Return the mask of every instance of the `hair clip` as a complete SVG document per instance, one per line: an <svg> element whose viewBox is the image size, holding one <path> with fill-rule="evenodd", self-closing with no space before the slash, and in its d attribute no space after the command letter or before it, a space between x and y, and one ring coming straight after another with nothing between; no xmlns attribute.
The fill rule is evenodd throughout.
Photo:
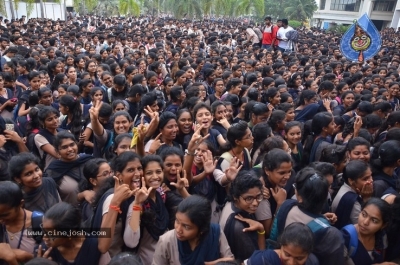
<svg viewBox="0 0 400 265"><path fill-rule="evenodd" d="M314 181L315 179L319 179L320 178L315 172L309 179L311 180L309 181Z"/></svg>
<svg viewBox="0 0 400 265"><path fill-rule="evenodd" d="M74 101L78 100L77 99L77 97L73 97Z"/></svg>

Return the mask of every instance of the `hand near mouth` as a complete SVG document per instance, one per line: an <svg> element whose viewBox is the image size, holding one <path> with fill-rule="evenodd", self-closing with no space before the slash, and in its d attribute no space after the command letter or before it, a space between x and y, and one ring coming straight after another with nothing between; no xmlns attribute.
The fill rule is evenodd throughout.
<svg viewBox="0 0 400 265"><path fill-rule="evenodd" d="M144 177L142 177L142 186L135 194L135 203L136 205L140 205L145 201L146 201L149 195L153 189L153 187L147 188L146 189L146 185Z"/></svg>

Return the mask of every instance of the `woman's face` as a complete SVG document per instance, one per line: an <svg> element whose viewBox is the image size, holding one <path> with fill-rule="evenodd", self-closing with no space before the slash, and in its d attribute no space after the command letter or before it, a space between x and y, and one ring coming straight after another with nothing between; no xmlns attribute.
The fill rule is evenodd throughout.
<svg viewBox="0 0 400 265"><path fill-rule="evenodd" d="M335 124L333 118L332 121L327 125L329 126L323 128L327 130L326 131L324 130L325 131L327 135L333 135L333 134L335 130Z"/></svg>
<svg viewBox="0 0 400 265"><path fill-rule="evenodd" d="M169 81L166 85L165 87L165 91L167 95L169 95L172 87L173 87L173 81Z"/></svg>
<svg viewBox="0 0 400 265"><path fill-rule="evenodd" d="M209 128L211 124L212 118L211 112L207 109L205 108L200 108L196 114L196 122L201 125L203 125L203 128L207 129Z"/></svg>
<svg viewBox="0 0 400 265"><path fill-rule="evenodd" d="M0 223L6 225L14 225L17 217L18 217L20 210L20 206L16 207L11 207L10 205L6 204L0 204Z"/></svg>
<svg viewBox="0 0 400 265"><path fill-rule="evenodd" d="M66 64L70 66L73 65L74 61L75 60L71 57L68 57L66 60Z"/></svg>
<svg viewBox="0 0 400 265"><path fill-rule="evenodd" d="M280 250L281 252L280 258L282 263L282 265L302 265L306 264L309 254L306 252L299 246L291 244L281 246Z"/></svg>
<svg viewBox="0 0 400 265"><path fill-rule="evenodd" d="M152 88L157 87L157 78L156 76L152 76L148 81L149 86L152 87Z"/></svg>
<svg viewBox="0 0 400 265"><path fill-rule="evenodd" d="M92 184L96 186L97 187L101 187L104 182L104 181L113 176L113 172L109 164L107 163L102 163L99 167L98 173L95 179L91 179Z"/></svg>
<svg viewBox="0 0 400 265"><path fill-rule="evenodd" d="M177 83L180 85L183 85L186 81L186 75L184 74L182 75L177 79Z"/></svg>
<svg viewBox="0 0 400 265"><path fill-rule="evenodd" d="M157 103L157 101L155 101L151 106L150 104L150 109L154 112L158 112L159 111L159 107Z"/></svg>
<svg viewBox="0 0 400 265"><path fill-rule="evenodd" d="M237 140L238 141L237 145L247 148L249 150L251 149L253 144L254 140L251 130L248 128L247 127L245 134L242 138Z"/></svg>
<svg viewBox="0 0 400 265"><path fill-rule="evenodd" d="M174 228L176 232L177 239L180 241L189 241L196 240L199 236L199 230L198 226L193 223L192 222L188 216L184 213L177 212L176 215L175 223L174 224Z"/></svg>
<svg viewBox="0 0 400 265"><path fill-rule="evenodd" d="M148 188L153 187L151 188L156 189L160 187L163 181L164 173L163 175L163 170L161 166L158 162L154 161L150 162L149 162L144 170L144 176L146 185Z"/></svg>
<svg viewBox="0 0 400 265"><path fill-rule="evenodd" d="M164 177L170 182L176 182L178 178L178 170L181 175L182 171L182 163L181 158L177 155L170 155L166 157L164 161Z"/></svg>
<svg viewBox="0 0 400 265"><path fill-rule="evenodd" d="M294 121L295 117L295 113L294 108L290 108L286 113L286 120L287 122Z"/></svg>
<svg viewBox="0 0 400 265"><path fill-rule="evenodd" d="M363 145L358 145L360 146L357 146L352 150L349 152L349 160L360 160L364 161L368 163L370 159L370 152L367 146Z"/></svg>
<svg viewBox="0 0 400 265"><path fill-rule="evenodd" d="M29 191L37 188L41 186L42 184L42 171L39 166L35 163L31 162L32 163L27 164L21 174L19 178L18 178L23 186L25 191Z"/></svg>
<svg viewBox="0 0 400 265"><path fill-rule="evenodd" d="M69 108L63 105L59 104L59 110L62 115L68 115L69 111Z"/></svg>
<svg viewBox="0 0 400 265"><path fill-rule="evenodd" d="M301 134L301 128L297 126L292 126L288 131L285 136L286 141L292 144L293 145L297 145L301 140L302 135Z"/></svg>
<svg viewBox="0 0 400 265"><path fill-rule="evenodd" d="M226 108L226 118L229 120L233 119L233 109L232 105L227 105Z"/></svg>
<svg viewBox="0 0 400 265"><path fill-rule="evenodd" d="M59 87L57 90L59 94L59 97L63 96L67 94L66 90L62 87Z"/></svg>
<svg viewBox="0 0 400 265"><path fill-rule="evenodd" d="M50 106L53 101L53 99L51 91L47 91L43 93L39 101L39 103L40 103L46 106Z"/></svg>
<svg viewBox="0 0 400 265"><path fill-rule="evenodd" d="M71 139L63 139L61 142L61 143L58 148L58 152L60 156L62 161L69 162L76 160L78 155L78 147L75 141Z"/></svg>
<svg viewBox="0 0 400 265"><path fill-rule="evenodd" d="M396 97L398 95L400 87L398 84L394 84L396 85L391 85L393 86L389 87L389 90L388 90L391 97Z"/></svg>
<svg viewBox="0 0 400 265"><path fill-rule="evenodd" d="M363 88L363 84L362 83L358 83L354 88L354 93L359 94L362 92Z"/></svg>
<svg viewBox="0 0 400 265"><path fill-rule="evenodd" d="M274 97L270 98L270 103L274 106L280 104L281 98L280 94L278 91L277 93Z"/></svg>
<svg viewBox="0 0 400 265"><path fill-rule="evenodd" d="M129 189L133 190L140 187L141 183L141 179L143 176L143 170L142 165L138 159L134 159L136 160L130 161L128 162L126 166L122 171L123 172L116 172L116 176L121 180L123 184L126 184L131 188Z"/></svg>
<svg viewBox="0 0 400 265"><path fill-rule="evenodd" d="M85 65L85 63L84 59L81 59L80 61L79 59L78 66L80 69L83 69Z"/></svg>
<svg viewBox="0 0 400 265"><path fill-rule="evenodd" d="M115 74L117 75L122 73L122 70L118 65L115 69Z"/></svg>
<svg viewBox="0 0 400 265"><path fill-rule="evenodd" d="M102 79L103 82L106 87L112 87L113 85L113 79L111 75L107 75L107 74L103 76Z"/></svg>
<svg viewBox="0 0 400 265"><path fill-rule="evenodd" d="M276 169L272 170L264 169L265 172L268 178L268 179L272 184L282 188L287 184L287 182L291 175L292 169L292 163L288 162L282 162Z"/></svg>
<svg viewBox="0 0 400 265"><path fill-rule="evenodd" d="M126 107L123 103L119 103L115 106L114 111L115 112L122 111L126 111Z"/></svg>
<svg viewBox="0 0 400 265"><path fill-rule="evenodd" d="M115 152L117 155L118 156L122 154L124 152L128 151L132 151L131 147L130 149L131 143L131 139L129 138L125 138L121 140L121 141L117 146L115 150Z"/></svg>
<svg viewBox="0 0 400 265"><path fill-rule="evenodd" d="M295 85L296 87L300 87L302 84L302 79L300 75L298 75L295 80Z"/></svg>
<svg viewBox="0 0 400 265"><path fill-rule="evenodd" d="M370 236L374 235L384 227L384 224L382 218L381 213L378 207L372 204L370 204L363 209L359 215L358 222L358 228L360 235Z"/></svg>
<svg viewBox="0 0 400 265"><path fill-rule="evenodd" d="M199 144L195 152L194 162L197 164L203 164L202 158L206 155L208 150L209 150L207 144L203 143Z"/></svg>
<svg viewBox="0 0 400 265"><path fill-rule="evenodd" d="M162 137L167 140L171 141L175 140L179 130L178 125L175 119L170 119L166 124L160 131L162 133Z"/></svg>
<svg viewBox="0 0 400 265"><path fill-rule="evenodd" d="M241 194L238 198L234 198L235 206L241 210L245 211L251 214L254 214L263 198L263 196L260 188L256 187L255 187L248 189L246 193Z"/></svg>
<svg viewBox="0 0 400 265"><path fill-rule="evenodd" d="M103 100L103 92L101 90L97 90L93 96L92 99L92 101L96 101L98 102Z"/></svg>
<svg viewBox="0 0 400 265"><path fill-rule="evenodd" d="M14 74L14 70L12 68L5 64L3 70L3 71L7 73Z"/></svg>
<svg viewBox="0 0 400 265"><path fill-rule="evenodd" d="M57 114L53 113L51 113L45 118L44 123L44 128L51 131L57 129L59 125L59 118Z"/></svg>
<svg viewBox="0 0 400 265"><path fill-rule="evenodd" d="M370 168L369 168L362 174L363 175L355 180L349 179L348 178L349 184L358 194L362 191L366 184L367 185L371 185L372 188L373 179L372 176L372 172Z"/></svg>
<svg viewBox="0 0 400 265"><path fill-rule="evenodd" d="M39 77L35 77L29 81L30 87L31 85L31 90L38 90L40 87L41 81Z"/></svg>
<svg viewBox="0 0 400 265"><path fill-rule="evenodd" d="M347 107L351 106L354 102L354 95L352 94L348 94L344 97L343 101L343 105L346 107Z"/></svg>
<svg viewBox="0 0 400 265"><path fill-rule="evenodd" d="M123 115L118 115L120 116L115 117L114 124L114 129L117 134L128 133L132 124L133 123L129 121L128 118Z"/></svg>
<svg viewBox="0 0 400 265"><path fill-rule="evenodd" d="M219 105L221 106L218 106L214 114L214 119L218 121L222 119L226 118L226 107L223 105Z"/></svg>
<svg viewBox="0 0 400 265"><path fill-rule="evenodd" d="M178 125L180 132L182 132L184 134L188 134L190 133L192 129L192 125L193 121L191 116L189 112L183 112L178 119Z"/></svg>
<svg viewBox="0 0 400 265"><path fill-rule="evenodd" d="M96 63L94 62L90 62L88 65L88 72L95 74L93 73L95 73L97 69L96 68Z"/></svg>

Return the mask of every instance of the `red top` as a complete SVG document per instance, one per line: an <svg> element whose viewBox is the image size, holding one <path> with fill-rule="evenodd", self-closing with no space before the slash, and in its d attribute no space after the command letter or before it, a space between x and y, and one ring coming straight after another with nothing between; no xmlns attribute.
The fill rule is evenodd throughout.
<svg viewBox="0 0 400 265"><path fill-rule="evenodd" d="M276 39L278 28L279 30L278 26L274 25L269 26L271 27L266 26L264 27L263 34L262 44L265 45L271 45L274 38L275 39ZM274 46L278 45L278 40L275 40Z"/></svg>

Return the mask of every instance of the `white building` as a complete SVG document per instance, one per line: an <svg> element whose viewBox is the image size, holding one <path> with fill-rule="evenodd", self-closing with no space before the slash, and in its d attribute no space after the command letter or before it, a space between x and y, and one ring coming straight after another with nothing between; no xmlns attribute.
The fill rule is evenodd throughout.
<svg viewBox="0 0 400 265"><path fill-rule="evenodd" d="M395 27L399 26L400 12L400 0L316 0L319 9L313 14L312 25L321 28L328 29L332 23L347 25L353 24L353 21L358 18L367 13L377 28L379 30L386 27Z"/></svg>
<svg viewBox="0 0 400 265"><path fill-rule="evenodd" d="M28 16L27 11L28 6L26 2L18 1L18 5L15 9L15 1L9 0L5 0L6 14L2 14L4 18L11 19L12 17L12 13L10 5L10 1L13 5L14 13L14 17L18 19L24 15L28 18L41 18L41 10L39 1L35 1L33 5L33 9ZM72 11L72 7L73 5L72 0L62 0L58 3L50 1L43 1L43 5L44 9L43 8L45 18L49 18L55 20L59 19L61 20L65 20L65 5L68 11Z"/></svg>

